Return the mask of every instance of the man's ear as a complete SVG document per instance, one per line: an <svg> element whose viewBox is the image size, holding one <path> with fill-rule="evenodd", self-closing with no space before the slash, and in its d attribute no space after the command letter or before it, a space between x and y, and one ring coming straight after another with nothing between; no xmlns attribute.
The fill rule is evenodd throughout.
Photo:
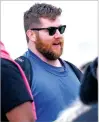
<svg viewBox="0 0 99 122"><path fill-rule="evenodd" d="M31 40L33 42L37 41L36 40L36 37L35 32L34 32L31 30L27 30L27 32L26 33L30 41Z"/></svg>

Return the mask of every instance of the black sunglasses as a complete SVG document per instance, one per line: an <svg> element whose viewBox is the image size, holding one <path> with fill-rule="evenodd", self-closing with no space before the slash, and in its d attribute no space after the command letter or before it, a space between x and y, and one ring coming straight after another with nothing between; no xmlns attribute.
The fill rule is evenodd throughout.
<svg viewBox="0 0 99 122"><path fill-rule="evenodd" d="M30 30L35 30L39 31L42 30L46 30L44 29L48 30L50 36L53 36L56 32L57 28L61 35L62 34L63 34L65 30L66 26L67 25L63 25L58 27L54 27L42 28L33 28Z"/></svg>

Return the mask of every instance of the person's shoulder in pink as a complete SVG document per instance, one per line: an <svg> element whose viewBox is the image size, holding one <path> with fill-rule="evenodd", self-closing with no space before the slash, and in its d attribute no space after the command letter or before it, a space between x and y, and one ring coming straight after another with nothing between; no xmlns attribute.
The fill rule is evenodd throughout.
<svg viewBox="0 0 99 122"><path fill-rule="evenodd" d="M11 58L9 53L6 50L4 45L0 40L0 49L1 67L1 121L19 122L34 122L36 118L35 111L35 107L33 103L33 99L29 85L25 75L23 71L19 65Z"/></svg>

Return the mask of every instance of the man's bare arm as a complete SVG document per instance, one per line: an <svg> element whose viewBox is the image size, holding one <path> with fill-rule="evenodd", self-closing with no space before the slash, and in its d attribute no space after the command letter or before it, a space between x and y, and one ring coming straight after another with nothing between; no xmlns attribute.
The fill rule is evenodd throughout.
<svg viewBox="0 0 99 122"><path fill-rule="evenodd" d="M33 113L32 104L31 102L26 102L16 107L7 113L6 112L7 119L11 122L35 122L34 119Z"/></svg>

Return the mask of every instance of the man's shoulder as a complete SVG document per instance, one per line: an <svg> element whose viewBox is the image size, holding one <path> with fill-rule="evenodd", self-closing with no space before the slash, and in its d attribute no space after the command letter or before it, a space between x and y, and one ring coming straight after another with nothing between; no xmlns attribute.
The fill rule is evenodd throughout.
<svg viewBox="0 0 99 122"><path fill-rule="evenodd" d="M64 60L60 58L59 60L62 62L65 62L63 63L67 64L72 68L77 70L81 72L79 68L73 63L69 61L65 60Z"/></svg>
<svg viewBox="0 0 99 122"><path fill-rule="evenodd" d="M72 63L68 61L64 60L64 62L68 64L76 75L79 80L80 82L81 80L81 78L83 74L82 73L78 67Z"/></svg>

